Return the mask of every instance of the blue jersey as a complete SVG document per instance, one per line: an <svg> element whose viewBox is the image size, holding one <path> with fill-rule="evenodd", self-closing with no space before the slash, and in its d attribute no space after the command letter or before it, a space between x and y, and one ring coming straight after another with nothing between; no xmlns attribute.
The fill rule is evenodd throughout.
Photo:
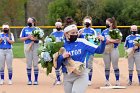
<svg viewBox="0 0 140 93"><path fill-rule="evenodd" d="M79 38L86 38L86 35L90 36L91 35L95 35L93 36L97 37L97 33L94 29L89 27L90 28L83 28L79 30L79 32L83 31L81 35L80 34ZM93 54L87 52L86 62L87 61L88 63L89 56ZM96 43L91 39L88 40L88 41L94 44Z"/></svg>
<svg viewBox="0 0 140 93"><path fill-rule="evenodd" d="M33 27L35 28L32 28L28 26L26 27L24 27L21 32L20 37L26 37L32 34L32 30L33 31L37 28ZM31 43L33 41L29 39L27 39L27 41L26 39L24 43L27 44Z"/></svg>
<svg viewBox="0 0 140 93"><path fill-rule="evenodd" d="M55 31L57 32L52 32L50 35L54 36L56 38L56 42L61 42L65 39L63 38L64 36L64 32L60 31Z"/></svg>
<svg viewBox="0 0 140 93"><path fill-rule="evenodd" d="M97 33L94 29L89 27L90 28L85 28L78 30L80 31L78 32L83 31L79 38L85 38L86 35L95 35L97 38Z"/></svg>
<svg viewBox="0 0 140 93"><path fill-rule="evenodd" d="M6 40L6 36L7 37L11 38L9 39L13 41L14 41L14 37L12 33L11 33L10 37L9 36L8 34L1 33L0 36L1 39L2 37L2 42L0 44L0 49L11 49L12 48L12 44L11 44Z"/></svg>
<svg viewBox="0 0 140 93"><path fill-rule="evenodd" d="M124 44L124 47L129 48L135 47L134 46L134 45L133 41L136 40L140 39L140 35L136 34L137 35L131 35L127 36ZM135 51L139 52L140 50L140 48L136 49Z"/></svg>
<svg viewBox="0 0 140 93"><path fill-rule="evenodd" d="M104 30L103 29L102 36L103 36L107 38L108 36L109 38L109 29L108 28ZM119 44L120 43L114 43L114 48L117 48Z"/></svg>
<svg viewBox="0 0 140 93"><path fill-rule="evenodd" d="M64 45L64 47L68 53L69 52L71 54L71 58L75 61L79 61L83 63L85 63L85 60L87 52L89 52L93 54L96 53L103 53L104 51L105 45L105 41L102 42L100 46L98 46L87 41L86 39L78 38L76 42L70 42L66 41ZM58 58L57 63L57 69L61 68L59 67L62 66L62 70L63 72L67 72L65 65L63 64L64 60L63 56L61 54Z"/></svg>

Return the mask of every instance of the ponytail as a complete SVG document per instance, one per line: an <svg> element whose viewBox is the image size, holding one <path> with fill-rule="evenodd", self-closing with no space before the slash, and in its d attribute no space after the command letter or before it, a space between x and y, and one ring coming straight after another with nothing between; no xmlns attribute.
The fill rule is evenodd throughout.
<svg viewBox="0 0 140 93"><path fill-rule="evenodd" d="M107 18L106 20L110 22L111 24L112 22L112 28L115 29L117 28L117 23L115 19L115 17L111 17L113 18Z"/></svg>

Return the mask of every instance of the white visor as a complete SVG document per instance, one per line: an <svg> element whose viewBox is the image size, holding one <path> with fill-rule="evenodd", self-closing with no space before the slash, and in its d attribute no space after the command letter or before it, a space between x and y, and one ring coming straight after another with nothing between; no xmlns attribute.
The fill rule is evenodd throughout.
<svg viewBox="0 0 140 93"><path fill-rule="evenodd" d="M7 28L9 29L9 25L2 25L2 29Z"/></svg>
<svg viewBox="0 0 140 93"><path fill-rule="evenodd" d="M70 25L64 28L64 32L68 32L72 30L77 30L78 32L77 27L75 24L71 24L73 25Z"/></svg>
<svg viewBox="0 0 140 93"><path fill-rule="evenodd" d="M91 23L91 20L90 19L86 19L85 18L84 23L89 22L87 23Z"/></svg>
<svg viewBox="0 0 140 93"><path fill-rule="evenodd" d="M62 23L61 22L57 22L56 21L55 26L62 26Z"/></svg>

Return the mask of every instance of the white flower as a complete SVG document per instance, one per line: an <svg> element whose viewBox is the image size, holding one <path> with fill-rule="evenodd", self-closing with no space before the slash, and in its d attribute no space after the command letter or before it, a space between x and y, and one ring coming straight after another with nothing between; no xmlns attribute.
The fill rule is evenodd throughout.
<svg viewBox="0 0 140 93"><path fill-rule="evenodd" d="M39 32L39 37L42 38L43 38L44 34L43 30L40 29Z"/></svg>
<svg viewBox="0 0 140 93"><path fill-rule="evenodd" d="M118 31L115 32L118 33Z"/></svg>
<svg viewBox="0 0 140 93"><path fill-rule="evenodd" d="M122 33L118 34L121 36L122 36Z"/></svg>
<svg viewBox="0 0 140 93"><path fill-rule="evenodd" d="M52 39L47 36L44 40L45 43L52 42Z"/></svg>
<svg viewBox="0 0 140 93"><path fill-rule="evenodd" d="M39 42L39 44L42 44L43 43L40 39Z"/></svg>
<svg viewBox="0 0 140 93"><path fill-rule="evenodd" d="M52 58L51 58L49 53L47 52L42 52L41 55L41 59L42 57L45 62L49 62L52 61Z"/></svg>

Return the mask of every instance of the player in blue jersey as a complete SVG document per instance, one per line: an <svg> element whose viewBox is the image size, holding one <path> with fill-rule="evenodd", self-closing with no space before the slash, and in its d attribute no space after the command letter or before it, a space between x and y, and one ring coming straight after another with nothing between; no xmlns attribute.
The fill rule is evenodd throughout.
<svg viewBox="0 0 140 93"><path fill-rule="evenodd" d="M94 37L97 37L97 33L92 27L91 29L92 23L92 18L88 16L86 16L83 21L84 28L83 28L79 30L80 35L79 38L83 38L87 39L88 41L92 43L97 44L97 43L93 41L93 38L91 42L91 40L88 40L89 39L85 37L92 36L94 35ZM89 80L88 84L90 87L92 78L93 70L93 57L95 56L90 53L87 53L86 62L87 60L88 68L90 69L89 76Z"/></svg>
<svg viewBox="0 0 140 93"><path fill-rule="evenodd" d="M89 42L85 39L81 38L77 38L78 36L78 30L76 25L75 24L71 24L73 25L70 25L64 28L64 32L65 40L66 40L64 44L64 48L66 49L66 53L65 51L62 55L59 55L57 62L57 68L58 70L61 66L62 67L62 71L64 76L64 89L65 93L85 93L86 89L88 85L88 72L86 66L85 68L81 73L80 75L75 74L74 72L70 73L68 73L67 65L68 63L66 62L68 62L67 58L71 57L74 62L86 63L85 62L85 60L87 52L89 52L93 54L96 53L103 53L105 47L106 41L104 37L100 35L100 36L97 37L102 41L100 46L98 46Z"/></svg>
<svg viewBox="0 0 140 93"><path fill-rule="evenodd" d="M9 79L8 84L11 85L12 83L12 79L13 71L12 66L13 56L12 45L14 42L14 37L12 33L10 32L10 28L8 24L6 23L7 24L3 24L2 27L2 33L0 33L0 74L1 76L0 85L3 85L4 83L4 76L5 62L7 65Z"/></svg>
<svg viewBox="0 0 140 93"><path fill-rule="evenodd" d="M38 64L38 57L37 50L39 46L39 41L37 40L31 35L33 30L35 30L36 24L36 19L32 17L28 18L27 22L28 26L24 27L21 32L20 37L21 41L24 41L24 51L26 59L27 66L26 70L27 70L28 81L28 85L32 85L31 75L32 69L32 65L34 69L34 78L35 76L34 83L32 84L37 85L38 85L38 71L39 73ZM31 43L34 42L30 50L26 49L30 46L30 42Z"/></svg>
<svg viewBox="0 0 140 93"><path fill-rule="evenodd" d="M54 36L56 38L56 42L63 42L64 40L64 33L62 29L62 23L61 22L57 22L55 23L56 31L51 33L50 35ZM61 84L60 75L60 73L59 69L57 69L55 70L57 79L56 84L59 85Z"/></svg>
<svg viewBox="0 0 140 93"><path fill-rule="evenodd" d="M140 59L140 48L139 47L134 45L134 40L136 40L140 39L140 35L137 34L138 30L136 25L132 25L130 29L131 33L130 35L126 37L125 44L124 45L125 49L130 49L131 47L133 52L129 58L128 56L128 64L129 76L129 80L128 85L132 85L132 81L134 66L134 64L135 62L138 77L139 83L140 86L140 61L139 63Z"/></svg>
<svg viewBox="0 0 140 93"><path fill-rule="evenodd" d="M116 84L114 85L118 86L120 85L119 78L120 73L118 72L120 72L118 66L119 57L119 53L118 46L121 41L122 40L116 39L110 39L109 36L110 38L109 33L109 31L113 29L116 29L116 22L114 17L112 18L107 18L106 21L106 25L107 29L105 29L102 33L102 35L106 37L107 39L106 47L107 49L109 45L111 44L113 45L112 49L111 47L109 47L111 50L110 52L106 51L103 53L103 58L105 66L105 75L106 79L105 86L109 86L110 85L109 81L110 71L111 61L112 63L112 64L114 71L116 79Z"/></svg>

